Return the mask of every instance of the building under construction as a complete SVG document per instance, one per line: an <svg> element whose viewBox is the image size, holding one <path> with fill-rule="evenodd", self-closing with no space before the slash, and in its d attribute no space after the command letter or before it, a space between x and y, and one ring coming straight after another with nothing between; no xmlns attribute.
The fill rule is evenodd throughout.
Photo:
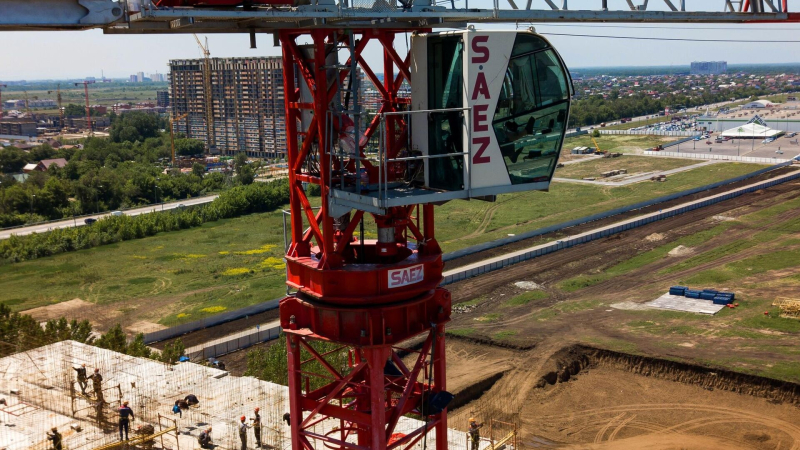
<svg viewBox="0 0 800 450"><path fill-rule="evenodd" d="M52 448L46 434L54 427L62 434L65 448L72 450L105 450L129 448L177 449L197 449L197 437L202 430L212 428L211 435L217 450L231 450L240 448L237 426L243 414L251 425L254 407L261 409L262 442L267 449L291 450L290 432L283 415L289 410L287 387L250 377L235 377L222 370L188 362L171 365L144 358L135 357L72 341L64 341L0 358L0 450L48 450ZM128 442L121 442L117 434L118 409L122 401L127 401L134 410L135 420L132 424ZM96 367L102 375L102 401L90 381L84 394L76 377L76 369L84 364L91 374ZM321 435L339 437L341 424L337 419L316 420L312 430ZM450 429L447 434L449 449L466 450L466 437L463 432ZM173 412L174 402L190 394L195 394L200 403L184 409L180 414ZM410 417L400 417L397 431L408 433L420 427L421 421ZM480 450L492 448L490 440L482 440ZM355 433L348 433L347 442L355 442ZM435 437L427 441L428 447L435 448ZM423 450L423 442L413 448ZM324 450L327 446L319 445L317 449ZM253 439L253 430L247 432Z"/></svg>
<svg viewBox="0 0 800 450"><path fill-rule="evenodd" d="M258 58L212 58L208 59L209 75L204 74L205 59L170 60L170 83L172 116L176 118L188 114L185 119L175 120L173 125L175 133L183 133L190 138L203 140L211 153L231 155L244 151L250 157L271 158L284 157L286 144L282 62L279 57L262 57Z"/></svg>

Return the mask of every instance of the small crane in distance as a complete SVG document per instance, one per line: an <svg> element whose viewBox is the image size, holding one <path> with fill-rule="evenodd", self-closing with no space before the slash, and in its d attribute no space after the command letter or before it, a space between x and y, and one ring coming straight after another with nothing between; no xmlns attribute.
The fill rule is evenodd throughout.
<svg viewBox="0 0 800 450"><path fill-rule="evenodd" d="M207 36L205 39L205 47L201 42L197 34L193 34L194 37L203 54L204 59L203 74L203 81L204 91L203 96L205 105L206 115L207 140L208 150L214 154L215 144L214 121L212 93L210 53Z"/></svg>
<svg viewBox="0 0 800 450"><path fill-rule="evenodd" d="M62 135L65 128L65 123L64 110L62 106L62 97L60 89L60 82L57 86L57 103L59 111L60 120L60 124ZM52 94L54 92L49 89L48 94Z"/></svg>
<svg viewBox="0 0 800 450"><path fill-rule="evenodd" d="M188 117L189 113L185 113L177 117L172 118L170 122L170 128L171 150L171 161L172 167L175 167L175 153L174 128L174 122L184 119ZM188 129L188 123L187 126Z"/></svg>
<svg viewBox="0 0 800 450"><path fill-rule="evenodd" d="M2 88L6 88L8 86L5 84L0 84L0 119L4 118L3 117L2 104Z"/></svg>
<svg viewBox="0 0 800 450"><path fill-rule="evenodd" d="M93 133L93 132L90 114L90 110L88 88L88 84L93 84L96 82L93 80L85 80L87 81L77 82L73 84L76 86L83 85L85 93L85 102L86 120L86 124L90 137Z"/></svg>

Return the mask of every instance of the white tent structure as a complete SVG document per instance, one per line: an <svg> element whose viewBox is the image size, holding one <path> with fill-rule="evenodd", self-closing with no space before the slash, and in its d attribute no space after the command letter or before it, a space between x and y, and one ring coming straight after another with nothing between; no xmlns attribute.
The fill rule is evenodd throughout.
<svg viewBox="0 0 800 450"><path fill-rule="evenodd" d="M738 138L745 139L764 139L778 136L783 133L783 131L771 129L771 128L755 123L749 123L726 130L721 133L722 137Z"/></svg>

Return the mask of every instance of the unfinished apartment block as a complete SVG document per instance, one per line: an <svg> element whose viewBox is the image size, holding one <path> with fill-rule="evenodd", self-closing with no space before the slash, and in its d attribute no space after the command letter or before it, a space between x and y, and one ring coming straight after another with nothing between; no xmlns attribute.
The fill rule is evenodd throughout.
<svg viewBox="0 0 800 450"><path fill-rule="evenodd" d="M0 358L0 450L50 450L52 446L47 439L47 433L54 427L62 434L65 450L97 450L135 448L189 450L199 448L196 437L205 429L212 428L211 435L217 450L241 449L237 425L243 415L251 425L255 407L260 407L263 447L275 450L291 450L290 430L284 418L289 409L288 387L248 377L234 377L224 371L189 362L170 365L149 359L135 357L72 341L65 341ZM337 420L326 419L315 423L313 433L345 441L348 447L356 448L357 433ZM76 368L84 364L91 374L97 367L103 377L102 398L99 402L90 380L85 395L76 379ZM117 411L122 401L127 401L135 414L127 442L119 442ZM467 450L467 440L465 432L451 429L448 434L448 449ZM172 410L174 402L190 394L196 395L200 403L175 414ZM400 434L413 432L422 426L420 421L409 417L402 417L396 430ZM416 444L413 449L435 448L435 436L431 433ZM256 448L253 431L248 428L248 449ZM492 443L482 439L480 450L492 449ZM334 448L319 443L315 450Z"/></svg>
<svg viewBox="0 0 800 450"><path fill-rule="evenodd" d="M174 131L205 142L211 154L231 155L244 151L249 157L268 158L279 158L285 156L286 145L282 63L280 57L262 57L258 58L209 58L207 65L204 59L170 60L170 79L171 105ZM210 74L204 73L207 66Z"/></svg>

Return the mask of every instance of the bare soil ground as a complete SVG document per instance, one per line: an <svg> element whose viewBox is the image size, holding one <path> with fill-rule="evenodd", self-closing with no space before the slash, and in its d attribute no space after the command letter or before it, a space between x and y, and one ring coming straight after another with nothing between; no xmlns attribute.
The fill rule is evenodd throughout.
<svg viewBox="0 0 800 450"><path fill-rule="evenodd" d="M725 310L712 317L683 313L633 308L621 310L610 305L625 303L635 306L660 296L670 285L758 257L778 258L781 253L800 251L800 208L792 206L800 201L800 183L794 182L763 190L601 240L584 244L449 286L455 302L475 306L455 315L448 327L448 389L458 396L448 421L451 428L463 427L469 417L515 421L520 424L521 448L611 449L715 449L800 449L800 322L777 318L770 302L778 296L797 296L800 291L800 258L781 267L741 276L697 287L714 287L736 291L739 309ZM243 370L246 351L222 357L233 370ZM585 285L568 284L575 280L588 280Z"/></svg>
<svg viewBox="0 0 800 450"><path fill-rule="evenodd" d="M459 426L472 416L514 421L521 425L522 448L615 449L800 449L800 322L779 318L771 303L777 296L800 297L800 257L776 269L746 273L758 258L774 263L782 252L791 256L800 248L795 228L800 222L800 209L793 206L800 198L800 183L787 183L630 231L604 240L584 244L449 286L455 301L474 306L455 316L448 328L451 355L462 347L474 351L475 346L514 353L494 358L504 375L481 395L463 388L474 400L450 413L450 426ZM709 316L635 308L617 309L610 305L621 303L637 306L662 294L669 286L710 273L722 273L738 263L744 275L701 286L733 290L741 307ZM448 360L448 371L456 373L471 369L470 362L457 357ZM573 350L583 344L617 351L602 355ZM534 282L541 287L532 297L519 281ZM711 234L687 247L679 243L705 233ZM575 280L587 280L585 285L568 284Z"/></svg>
<svg viewBox="0 0 800 450"><path fill-rule="evenodd" d="M731 372L711 372L701 367L644 357L632 358L624 354L579 347L570 347L553 352L554 346L548 344L539 348L517 353L511 362L516 365L480 397L449 414L449 424L456 427L470 416L485 422L492 418L520 423L521 448L600 449L618 450L639 449L793 449L800 447L800 416L797 405L800 401L798 385L774 385L770 380L744 376ZM463 343L458 339L455 348Z"/></svg>

